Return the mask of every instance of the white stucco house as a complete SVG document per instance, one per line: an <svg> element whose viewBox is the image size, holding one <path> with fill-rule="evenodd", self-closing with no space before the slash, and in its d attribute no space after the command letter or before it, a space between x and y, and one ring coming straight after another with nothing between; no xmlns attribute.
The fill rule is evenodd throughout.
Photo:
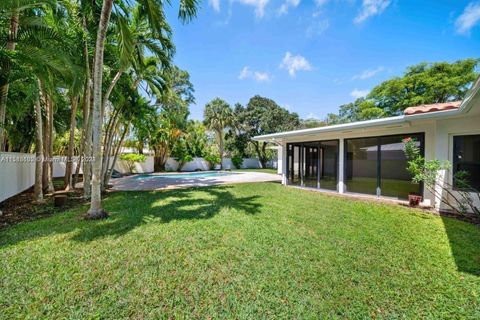
<svg viewBox="0 0 480 320"><path fill-rule="evenodd" d="M454 186L453 175L456 171L468 171L470 184L478 190L480 186L480 78L473 86L463 101L408 107L402 115L387 118L270 134L255 137L254 140L274 143L279 146L279 171L282 175L283 184L347 194L359 194L403 200L408 198L408 193L420 193L424 198L423 204L433 206L438 209L443 209L441 199L418 184L411 183L411 178L406 169L407 161L403 152L403 139L410 137L416 140L426 159L450 160L453 168L440 173L438 190L442 190L441 185L448 182Z"/></svg>

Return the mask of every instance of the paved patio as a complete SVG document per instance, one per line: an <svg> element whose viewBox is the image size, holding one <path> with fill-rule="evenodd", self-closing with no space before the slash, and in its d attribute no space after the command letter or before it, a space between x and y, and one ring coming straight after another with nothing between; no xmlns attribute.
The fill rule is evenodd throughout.
<svg viewBox="0 0 480 320"><path fill-rule="evenodd" d="M255 172L229 172L228 174L216 176L200 177L190 176L191 173L154 173L146 175L134 175L110 180L114 190L123 191L155 190L209 186L223 184L258 182L281 181L281 176L274 174ZM165 177L170 174L173 177Z"/></svg>

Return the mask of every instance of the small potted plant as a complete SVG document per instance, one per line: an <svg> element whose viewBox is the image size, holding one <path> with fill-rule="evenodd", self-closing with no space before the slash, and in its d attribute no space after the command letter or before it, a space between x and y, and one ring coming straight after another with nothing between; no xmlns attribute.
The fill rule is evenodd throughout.
<svg viewBox="0 0 480 320"><path fill-rule="evenodd" d="M420 194L411 192L410 194L409 192L408 198L409 202L409 206L413 207L417 207L422 202L423 198Z"/></svg>

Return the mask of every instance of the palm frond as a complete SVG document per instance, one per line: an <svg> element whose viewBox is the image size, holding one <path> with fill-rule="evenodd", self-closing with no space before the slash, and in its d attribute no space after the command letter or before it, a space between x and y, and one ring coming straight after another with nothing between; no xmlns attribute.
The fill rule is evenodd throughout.
<svg viewBox="0 0 480 320"><path fill-rule="evenodd" d="M184 22L188 22L194 18L196 17L198 8L199 8L200 2L199 0L180 0L180 3L178 15L179 19Z"/></svg>
<svg viewBox="0 0 480 320"><path fill-rule="evenodd" d="M119 17L117 21L118 31L118 36L119 56L120 64L123 68L129 65L133 55L134 49L134 37L132 32L128 25L128 21L123 17Z"/></svg>

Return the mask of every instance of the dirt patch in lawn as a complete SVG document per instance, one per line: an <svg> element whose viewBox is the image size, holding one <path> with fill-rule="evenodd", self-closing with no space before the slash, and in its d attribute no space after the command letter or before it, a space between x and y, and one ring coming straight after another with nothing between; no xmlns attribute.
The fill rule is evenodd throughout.
<svg viewBox="0 0 480 320"><path fill-rule="evenodd" d="M64 193L60 190L56 190L56 194L63 194L67 196L67 200L63 206L59 208L54 206L54 199L53 195L48 195L44 196L45 202L40 204L33 203L33 187L0 203L0 210L2 211L2 215L0 215L0 229L16 224L23 221L27 221L49 216L86 203L82 196L84 190L78 189Z"/></svg>

